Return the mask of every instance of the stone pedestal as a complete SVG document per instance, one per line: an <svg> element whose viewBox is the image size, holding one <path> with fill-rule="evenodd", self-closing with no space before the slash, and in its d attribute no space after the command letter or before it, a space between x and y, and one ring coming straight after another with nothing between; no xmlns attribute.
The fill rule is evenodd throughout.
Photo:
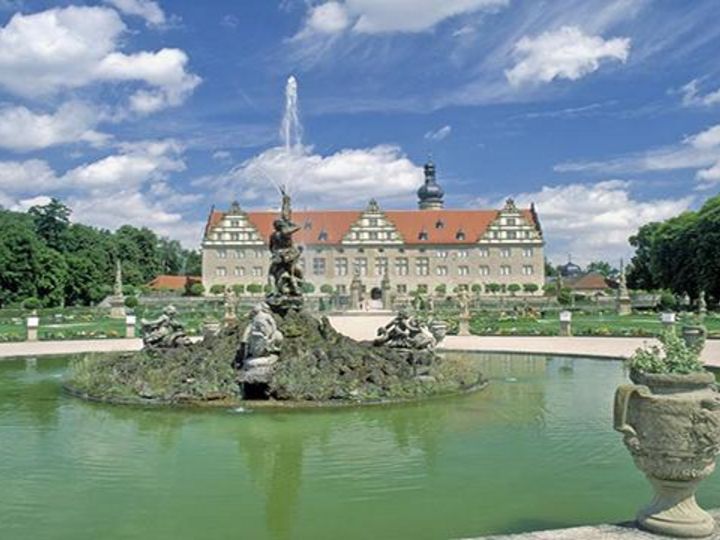
<svg viewBox="0 0 720 540"><path fill-rule="evenodd" d="M126 332L126 338L134 338L135 336L136 316L132 315L128 315L125 320Z"/></svg>
<svg viewBox="0 0 720 540"><path fill-rule="evenodd" d="M560 336L567 337L572 336L572 312L568 311L563 311L559 313L560 331Z"/></svg>
<svg viewBox="0 0 720 540"><path fill-rule="evenodd" d="M119 319L123 319L126 317L126 313L124 301L124 297L120 296L114 296L110 298L110 304L111 308L110 315L111 318Z"/></svg>
<svg viewBox="0 0 720 540"><path fill-rule="evenodd" d="M385 310L392 310L391 291L391 285L387 273L383 277L381 284L381 292L382 308Z"/></svg>
<svg viewBox="0 0 720 540"><path fill-rule="evenodd" d="M664 331L673 331L676 321L676 314L672 312L661 313L661 321Z"/></svg>
<svg viewBox="0 0 720 540"><path fill-rule="evenodd" d="M35 315L27 317L27 341L37 341L38 337L39 317Z"/></svg>
<svg viewBox="0 0 720 540"><path fill-rule="evenodd" d="M360 308L362 289L362 283L357 275L354 276L350 286L350 310L359 310Z"/></svg>
<svg viewBox="0 0 720 540"><path fill-rule="evenodd" d="M461 316L459 319L459 323L458 336L468 336L472 334L470 334L469 317L465 316Z"/></svg>
<svg viewBox="0 0 720 540"><path fill-rule="evenodd" d="M621 316L629 315L632 313L631 300L629 296L621 296L617 299L616 310L617 314Z"/></svg>

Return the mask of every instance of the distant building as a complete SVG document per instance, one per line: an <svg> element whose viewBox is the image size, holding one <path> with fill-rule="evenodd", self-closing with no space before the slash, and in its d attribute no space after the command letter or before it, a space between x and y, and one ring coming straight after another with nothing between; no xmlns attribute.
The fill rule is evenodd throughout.
<svg viewBox="0 0 720 540"><path fill-rule="evenodd" d="M572 276L564 280L564 285L575 293L589 297L596 296L601 296L608 295L611 289L617 287L617 284L597 272L591 272L586 274Z"/></svg>
<svg viewBox="0 0 720 540"><path fill-rule="evenodd" d="M155 277L152 281L147 284L148 288L154 291L183 291L195 283L202 283L202 277L188 276L160 275Z"/></svg>
<svg viewBox="0 0 720 540"><path fill-rule="evenodd" d="M527 285L541 295L544 282L544 239L534 206L520 210L510 198L501 210L444 210L444 192L436 180L434 164L428 162L425 166L425 181L418 191L418 210L383 210L373 198L364 210L293 211L293 221L302 228L295 236L296 243L304 247L302 262L306 280L318 288L327 284L340 294L347 294L353 275L357 273L372 298L380 298L382 277L387 274L394 292L402 295L417 290L433 292L438 285L445 285L449 293L458 285L469 287L479 285L484 294L496 289L488 284L499 284L504 291L509 284ZM227 211L212 210L206 224L202 246L203 264L203 284L208 292L213 285L246 284L266 284L269 261L267 244L277 212L243 210L236 201Z"/></svg>

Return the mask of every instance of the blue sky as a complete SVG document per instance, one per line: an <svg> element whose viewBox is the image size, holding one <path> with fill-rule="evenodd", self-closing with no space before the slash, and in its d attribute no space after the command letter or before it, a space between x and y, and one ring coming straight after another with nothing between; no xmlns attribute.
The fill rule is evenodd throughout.
<svg viewBox="0 0 720 540"><path fill-rule="evenodd" d="M0 0L0 206L22 209L56 195L73 207L75 220L113 228L125 222L148 226L196 247L209 206L227 207L234 197L246 208L272 208L278 199L272 182L290 182L299 207L363 207L372 195L386 208L413 208L423 162L431 152L451 207L495 207L510 195L523 204L536 203L545 229L549 256L558 264L572 252L574 260L617 259L630 253L626 239L639 225L696 207L720 188L720 3L715 0L344 0L333 1L273 0L112 0L90 1ZM291 73L298 79L302 143L287 152L279 138L286 80Z"/></svg>

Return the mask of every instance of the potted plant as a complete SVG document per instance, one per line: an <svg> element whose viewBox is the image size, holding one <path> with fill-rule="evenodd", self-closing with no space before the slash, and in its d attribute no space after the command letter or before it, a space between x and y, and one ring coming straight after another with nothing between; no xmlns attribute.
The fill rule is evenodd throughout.
<svg viewBox="0 0 720 540"><path fill-rule="evenodd" d="M714 471L716 457L720 448L720 398L713 374L705 370L696 348L690 347L671 330L661 336L659 345L638 349L629 360L631 380L636 384L619 386L615 394L614 427L624 435L624 442L631 454L637 467L645 473L655 492L653 501L638 513L637 520L640 527L661 534L683 537L703 537L712 534L715 529L713 517L699 507L695 499L695 492L699 483Z"/></svg>
<svg viewBox="0 0 720 540"><path fill-rule="evenodd" d="M704 347L707 334L707 330L698 317L691 317L682 325L682 337L688 347L694 350L699 354L701 353Z"/></svg>

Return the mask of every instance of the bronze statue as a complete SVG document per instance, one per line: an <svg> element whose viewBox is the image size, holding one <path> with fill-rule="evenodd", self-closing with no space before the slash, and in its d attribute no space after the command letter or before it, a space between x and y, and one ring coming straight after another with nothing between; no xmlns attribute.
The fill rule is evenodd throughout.
<svg viewBox="0 0 720 540"><path fill-rule="evenodd" d="M171 305L165 308L162 313L157 319L149 321L143 319L141 322L142 327L143 343L146 348L172 348L191 344L190 338L186 335L183 324L176 320L177 310Z"/></svg>
<svg viewBox="0 0 720 540"><path fill-rule="evenodd" d="M281 217L273 222L274 230L270 237L269 246L271 253L271 263L269 271L270 283L273 290L273 296L290 297L302 297L303 274L298 263L302 253L302 249L294 245L292 236L302 228L292 222L292 214L290 196L281 187L282 199Z"/></svg>

